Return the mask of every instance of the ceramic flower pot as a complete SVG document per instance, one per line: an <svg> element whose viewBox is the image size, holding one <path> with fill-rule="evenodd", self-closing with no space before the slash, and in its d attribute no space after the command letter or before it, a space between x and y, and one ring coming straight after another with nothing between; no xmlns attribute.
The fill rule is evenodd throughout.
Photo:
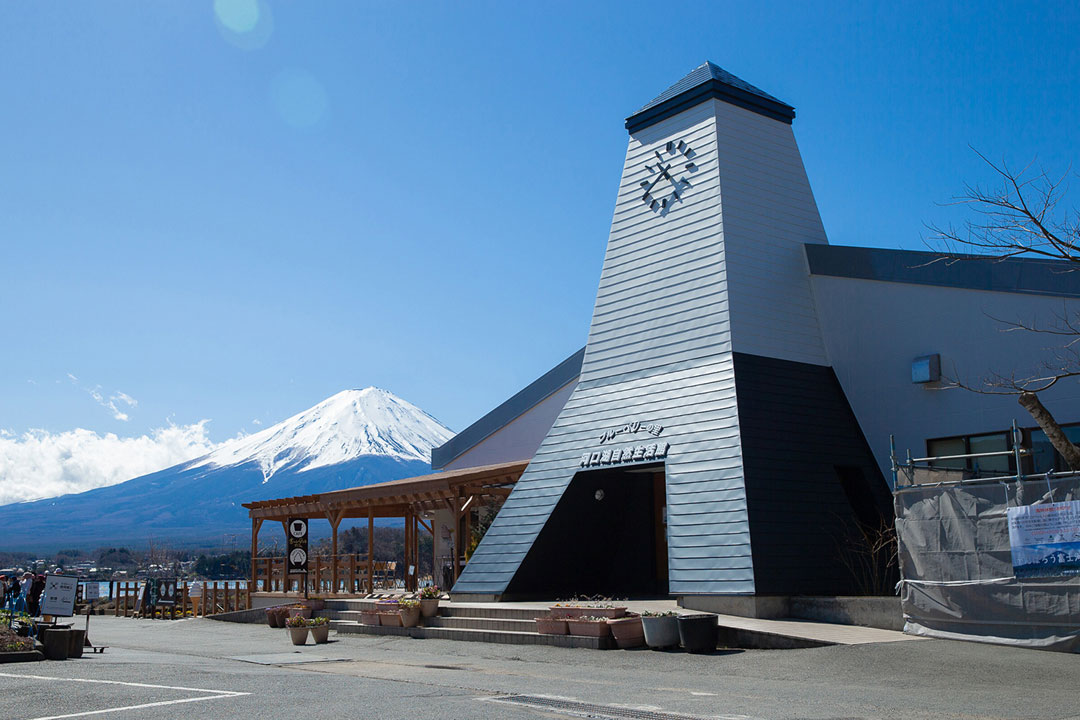
<svg viewBox="0 0 1080 720"><path fill-rule="evenodd" d="M641 617L637 615L631 615L626 617L608 620L608 624L619 648L624 649L639 647L645 644L644 631Z"/></svg>
<svg viewBox="0 0 1080 720"><path fill-rule="evenodd" d="M627 609L626 607L620 607L606 608L582 606L550 606L550 613L552 618L573 618L587 616L595 617L616 618L625 616Z"/></svg>
<svg viewBox="0 0 1080 720"><path fill-rule="evenodd" d="M327 643L328 641L330 628L329 624L310 627L310 631L313 641L317 644Z"/></svg>
<svg viewBox="0 0 1080 720"><path fill-rule="evenodd" d="M425 618L433 617L437 615L440 602L440 598L433 598L429 599L420 599L420 606L421 616Z"/></svg>
<svg viewBox="0 0 1080 720"><path fill-rule="evenodd" d="M642 621L644 637L647 645L651 648L664 648L677 646L680 640L678 618L674 616L655 617L643 616Z"/></svg>
<svg viewBox="0 0 1080 720"><path fill-rule="evenodd" d="M396 627L401 627L401 615L397 612L379 612L378 614L381 626Z"/></svg>
<svg viewBox="0 0 1080 720"><path fill-rule="evenodd" d="M565 635L569 633L567 620L563 618L535 618L538 633L542 634Z"/></svg>
<svg viewBox="0 0 1080 720"><path fill-rule="evenodd" d="M401 621L401 625L404 627L414 627L419 624L421 609L420 607L403 608L403 607L399 609L399 614Z"/></svg>
<svg viewBox="0 0 1080 720"><path fill-rule="evenodd" d="M684 649L690 652L708 652L716 649L718 640L718 620L716 615L708 614L695 614L678 616L678 624L680 643Z"/></svg>
<svg viewBox="0 0 1080 720"><path fill-rule="evenodd" d="M376 626L380 624L379 613L374 610L362 610L360 614L360 624L367 625Z"/></svg>
<svg viewBox="0 0 1080 720"><path fill-rule="evenodd" d="M307 619L311 617L312 612L311 608L307 607L300 608L290 607L288 610L288 617L290 618L298 616Z"/></svg>
<svg viewBox="0 0 1080 720"><path fill-rule="evenodd" d="M610 633L610 629L606 620L586 620L578 618L569 618L567 622L569 633L571 635L594 637L607 637Z"/></svg>
<svg viewBox="0 0 1080 720"><path fill-rule="evenodd" d="M306 645L309 629L306 627L291 627L287 629L293 645Z"/></svg>

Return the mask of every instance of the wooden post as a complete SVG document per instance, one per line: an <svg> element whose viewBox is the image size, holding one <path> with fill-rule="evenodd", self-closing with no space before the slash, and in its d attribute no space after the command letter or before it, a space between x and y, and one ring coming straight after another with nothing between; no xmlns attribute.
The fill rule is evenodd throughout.
<svg viewBox="0 0 1080 720"><path fill-rule="evenodd" d="M337 513L328 513L332 529L331 560L331 593L334 594L338 593L339 572L338 547L338 530L344 510Z"/></svg>
<svg viewBox="0 0 1080 720"><path fill-rule="evenodd" d="M110 595L113 600L114 606L114 617L118 617L120 613L120 594L119 590L120 586L119 582L110 581Z"/></svg>
<svg viewBox="0 0 1080 720"><path fill-rule="evenodd" d="M368 516L368 555L367 562L368 584L368 594L374 593L374 509L369 507Z"/></svg>
<svg viewBox="0 0 1080 720"><path fill-rule="evenodd" d="M251 603L251 593L255 590L257 570L258 537L262 522L262 518L252 518L252 525L251 548L251 570L250 581L247 588L248 603L249 607Z"/></svg>

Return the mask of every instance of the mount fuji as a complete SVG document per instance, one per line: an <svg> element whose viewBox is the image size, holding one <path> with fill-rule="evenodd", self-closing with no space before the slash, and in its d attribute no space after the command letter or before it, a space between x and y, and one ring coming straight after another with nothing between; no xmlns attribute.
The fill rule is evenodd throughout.
<svg viewBox="0 0 1080 720"><path fill-rule="evenodd" d="M4 549L44 551L61 547L82 547L168 541L183 546L219 546L224 535L250 533L250 522L242 502L310 494L430 473L430 449L449 440L454 433L422 410L385 390L370 387L360 390L345 390L278 424L254 434L228 441L205 456L115 485L80 493L36 501L0 506L0 527L5 527Z"/></svg>

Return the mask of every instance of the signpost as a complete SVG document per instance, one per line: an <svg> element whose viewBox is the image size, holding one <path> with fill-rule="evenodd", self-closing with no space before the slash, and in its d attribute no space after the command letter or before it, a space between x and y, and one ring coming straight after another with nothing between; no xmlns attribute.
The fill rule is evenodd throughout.
<svg viewBox="0 0 1080 720"><path fill-rule="evenodd" d="M304 518L289 518L287 525L287 541L288 561L287 574L299 574L306 575L308 562L308 520ZM303 582L305 598L307 597L307 578L303 577Z"/></svg>
<svg viewBox="0 0 1080 720"><path fill-rule="evenodd" d="M78 577L55 575L49 575L46 579L46 584L41 599L40 614L62 617L71 617L74 613L74 608L78 585Z"/></svg>

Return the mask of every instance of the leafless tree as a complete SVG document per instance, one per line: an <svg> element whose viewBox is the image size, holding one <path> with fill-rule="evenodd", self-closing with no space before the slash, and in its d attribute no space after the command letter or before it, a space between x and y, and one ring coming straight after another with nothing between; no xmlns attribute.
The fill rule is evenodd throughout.
<svg viewBox="0 0 1080 720"><path fill-rule="evenodd" d="M974 216L959 227L930 225L935 242L951 253L965 250L1000 260L1016 257L1038 257L1064 262L1061 272L1074 273L1080 286L1080 211L1058 209L1066 191L1065 176L1056 178L1030 165L1016 172L1003 163L998 165L977 153L996 175L1000 186L990 190L970 185L949 204L970 206ZM996 374L984 379L981 386L966 384L955 378L950 380L952 385L981 393L1014 395L1045 433L1053 446L1073 470L1080 470L1080 448L1069 440L1052 414L1041 401L1038 394L1065 380L1080 377L1080 313L1066 307L1050 322L1009 321L996 318L1006 332L1022 331L1045 335L1053 345L1047 349L1047 358L1037 367L1023 374Z"/></svg>

